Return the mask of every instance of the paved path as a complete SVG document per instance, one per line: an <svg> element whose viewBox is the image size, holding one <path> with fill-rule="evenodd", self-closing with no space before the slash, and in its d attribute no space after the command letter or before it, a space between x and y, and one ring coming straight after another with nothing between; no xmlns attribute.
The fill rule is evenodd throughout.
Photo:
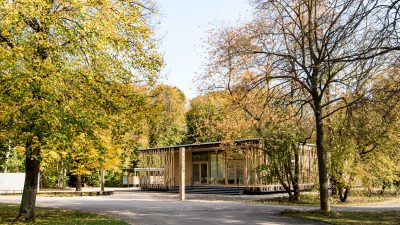
<svg viewBox="0 0 400 225"><path fill-rule="evenodd" d="M245 225L258 224L256 225L271 224L311 224L310 222L302 221L290 218L286 218L276 215L276 213L283 210L288 207L280 206L272 206L253 204L232 201L236 199L230 196L204 195L187 195L187 200L182 202L178 200L178 195L170 193L148 192L135 190L128 192L116 192L111 196L60 197L37 197L37 206L72 209L111 214L135 225L158 225L165 224L176 225L180 224L185 225L241 224ZM21 196L0 196L0 202L19 203Z"/></svg>
<svg viewBox="0 0 400 225"><path fill-rule="evenodd" d="M210 195L199 195L187 194L187 200L182 202L178 200L177 194L133 190L128 192L117 192L112 196L61 197L37 197L37 206L46 207L73 209L109 214L120 218L132 224L141 225L181 224L188 225L239 224L247 225L254 224L260 225L267 224L323 224L321 223L313 223L309 221L303 221L296 219L282 217L276 214L286 209L301 210L317 209L313 207L248 204L237 200L248 200L256 198L264 198L267 196L232 196ZM0 196L0 202L20 203L20 196ZM385 207L389 210L400 210L400 203L394 203L393 207ZM347 207L339 210L348 210ZM355 208L358 211L363 209Z"/></svg>

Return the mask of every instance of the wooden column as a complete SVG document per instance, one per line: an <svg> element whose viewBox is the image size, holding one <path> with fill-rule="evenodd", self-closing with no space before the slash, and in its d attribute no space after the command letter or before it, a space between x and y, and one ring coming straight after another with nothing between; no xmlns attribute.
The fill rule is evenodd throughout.
<svg viewBox="0 0 400 225"><path fill-rule="evenodd" d="M184 147L180 147L179 152L179 162L180 178L179 195L181 201L184 201L185 199L185 149Z"/></svg>

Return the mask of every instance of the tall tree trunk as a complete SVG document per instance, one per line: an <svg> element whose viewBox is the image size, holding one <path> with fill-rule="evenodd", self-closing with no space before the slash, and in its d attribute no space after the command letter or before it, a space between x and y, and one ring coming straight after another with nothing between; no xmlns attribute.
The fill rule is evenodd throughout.
<svg viewBox="0 0 400 225"><path fill-rule="evenodd" d="M315 111L314 109L316 128L316 142L317 150L318 164L319 180L320 202L320 209L323 211L330 211L329 199L328 180L326 165L327 160L323 142L324 136L321 104L318 100L314 102Z"/></svg>
<svg viewBox="0 0 400 225"><path fill-rule="evenodd" d="M81 178L82 179L80 174L77 174L76 177L76 191L82 191L82 182Z"/></svg>
<svg viewBox="0 0 400 225"><path fill-rule="evenodd" d="M37 149L32 153L26 155L25 166L26 175L25 176L25 180L22 198L19 213L15 220L16 221L20 220L29 221L34 221L34 213L36 200L36 196L38 188L38 180L40 165L40 161L38 156L41 150Z"/></svg>
<svg viewBox="0 0 400 225"><path fill-rule="evenodd" d="M294 169L293 186L294 194L293 199L297 201L299 200L300 194L299 180L300 174L300 156L299 152L300 150L298 146L294 146L294 164Z"/></svg>

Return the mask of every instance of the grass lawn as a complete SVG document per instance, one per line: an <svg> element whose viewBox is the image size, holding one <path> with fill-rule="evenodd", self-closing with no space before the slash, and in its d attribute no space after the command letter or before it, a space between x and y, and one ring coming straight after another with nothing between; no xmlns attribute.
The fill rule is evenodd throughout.
<svg viewBox="0 0 400 225"><path fill-rule="evenodd" d="M388 211L351 212L347 211L341 212L337 212L307 211L294 211L288 210L281 213L281 215L291 217L322 222L329 224L340 225L400 225L400 212L393 211L387 212ZM332 206L363 205L371 203L387 202L390 201L400 202L400 197L389 194L382 195L375 193L369 193L361 191L353 191L345 204L339 201L338 197L334 196L330 196L330 202ZM319 206L319 195L316 193L306 194L302 193L299 201L295 201L293 202L289 201L287 197L280 197L255 201L255 203L267 204L296 205Z"/></svg>
<svg viewBox="0 0 400 225"><path fill-rule="evenodd" d="M106 216L92 213L86 213L78 211L70 210L57 209L43 208L36 208L35 213L35 222L28 224L59 225L68 225L85 224L100 225L104 224L113 225L126 225L127 223L123 221ZM0 203L0 225L11 224L27 224L25 223L11 223L16 216L18 212L19 206L14 204L8 204Z"/></svg>
<svg viewBox="0 0 400 225"><path fill-rule="evenodd" d="M338 197L334 196L330 196L330 201L331 205L335 206L358 205L362 205L370 203L376 203L390 201L400 201L400 197L398 195L397 197L390 194L381 195L376 193L371 194L361 191L353 191L345 203L339 201ZM269 204L292 205L302 205L315 206L319 206L319 193L302 193L299 201L289 201L287 197L279 197L270 199L266 199L254 201L254 203Z"/></svg>
<svg viewBox="0 0 400 225"><path fill-rule="evenodd" d="M296 218L315 221L322 222L329 224L338 225L400 225L400 212L393 212L395 211L387 212L332 212L310 211L306 211L302 212L298 211L284 211L280 215Z"/></svg>

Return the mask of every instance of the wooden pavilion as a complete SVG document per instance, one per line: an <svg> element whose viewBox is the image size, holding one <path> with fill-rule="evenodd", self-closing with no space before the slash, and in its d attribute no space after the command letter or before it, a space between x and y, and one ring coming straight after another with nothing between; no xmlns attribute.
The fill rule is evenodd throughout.
<svg viewBox="0 0 400 225"><path fill-rule="evenodd" d="M142 149L140 152L140 162L138 168L135 169L135 174L139 181L139 186L143 189L150 189L167 190L179 186L205 186L242 187L249 191L259 191L263 192L284 190L275 178L271 180L266 171L259 168L267 163L268 158L264 152L263 139L247 139L230 142L213 142L154 148ZM300 145L300 175L301 187L313 185L317 182L317 170L315 145Z"/></svg>

